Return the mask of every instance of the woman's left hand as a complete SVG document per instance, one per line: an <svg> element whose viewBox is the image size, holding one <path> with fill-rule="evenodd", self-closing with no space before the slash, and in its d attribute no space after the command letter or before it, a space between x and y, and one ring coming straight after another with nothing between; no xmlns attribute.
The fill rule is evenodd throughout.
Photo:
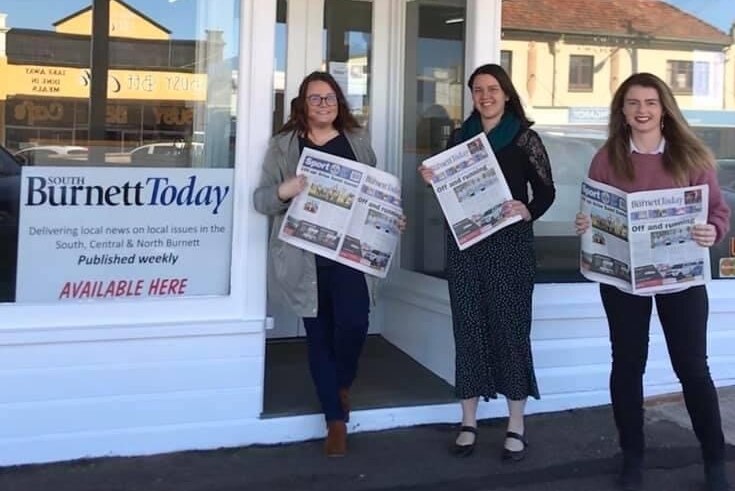
<svg viewBox="0 0 735 491"><path fill-rule="evenodd" d="M529 221L531 217L529 210L523 202L516 200L509 200L504 203L502 209L504 217L508 218L512 216L517 215L521 216L524 221Z"/></svg>
<svg viewBox="0 0 735 491"><path fill-rule="evenodd" d="M707 223L709 224L695 224L692 229L692 237L695 242L700 246L705 247L710 247L714 244L716 237L716 229L714 225Z"/></svg>
<svg viewBox="0 0 735 491"><path fill-rule="evenodd" d="M406 216L402 214L397 223L397 227L402 234L404 232L406 228L407 222Z"/></svg>

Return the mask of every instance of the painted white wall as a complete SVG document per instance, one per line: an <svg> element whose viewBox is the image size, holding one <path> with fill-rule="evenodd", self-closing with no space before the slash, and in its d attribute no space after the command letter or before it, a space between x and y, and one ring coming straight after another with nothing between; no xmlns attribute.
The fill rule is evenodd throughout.
<svg viewBox="0 0 735 491"><path fill-rule="evenodd" d="M324 433L323 417L316 415L261 420L264 366L266 219L254 212L250 201L270 133L270 104L263 102L263 94L270 94L273 86L273 31L276 3L242 0L239 116L236 179L237 190L232 295L226 298L65 306L0 306L0 422L0 465L54 461L105 455L140 455L188 449L204 449L255 443L276 443L320 437ZM542 399L529 405L529 412L548 411L606 403L609 360L604 318L594 284L538 285L535 296L533 342ZM382 292L383 336L443 378L452 382L454 353L446 283L397 269ZM735 333L732 328L735 311L735 284L720 280L711 284L711 366L717 384L735 384ZM458 404L422 407L357 411L351 419L350 432L365 431L427 423L458 421ZM673 391L678 387L667 360L659 330L654 330L646 385L649 394ZM400 130L373 137L388 159L400 162ZM390 45L375 48L399 61L401 29L389 33ZM481 417L502 416L505 411L504 402L482 404ZM375 0L381 15L395 15L400 0ZM394 73L374 82L376 88L393 87ZM382 122L393 125L402 121L382 107ZM477 6L497 8L500 0L471 0Z"/></svg>
<svg viewBox="0 0 735 491"><path fill-rule="evenodd" d="M532 338L536 371L542 400L529 402L528 410L532 412L556 410L609 403L608 382L610 363L609 345L606 319L600 303L597 285L589 283L573 284L549 284L535 285ZM383 337L451 384L454 384L454 344L447 286L446 281L395 268L381 298L384 314ZM710 283L709 360L713 377L718 385L735 384L735 289L735 282L719 280ZM498 62L500 50L501 0L468 0L466 22L466 71L467 77L479 65L490 62ZM648 368L644 380L646 393L650 395L681 390L671 367L658 320L653 318ZM505 402L501 400L480 405L480 417L506 416L507 411ZM465 100L466 112L471 108L471 100ZM460 417L457 409L454 421Z"/></svg>
<svg viewBox="0 0 735 491"><path fill-rule="evenodd" d="M549 411L609 403L607 392L610 364L610 354L607 325L596 284L581 283L577 284L538 284L535 288L532 335L532 345L537 378L542 399L529 401L529 412ZM391 285L384 291L385 323L382 336L451 384L454 383L454 342L446 281L401 270L392 277ZM709 285L710 311L708 349L711 372L718 386L735 384L735 331L732 327L735 314L735 284L726 280L716 280ZM648 364L644 380L646 395L652 395L681 390L670 364L664 338L657 317L653 316ZM478 414L482 417L505 416L507 410L503 399L481 404Z"/></svg>

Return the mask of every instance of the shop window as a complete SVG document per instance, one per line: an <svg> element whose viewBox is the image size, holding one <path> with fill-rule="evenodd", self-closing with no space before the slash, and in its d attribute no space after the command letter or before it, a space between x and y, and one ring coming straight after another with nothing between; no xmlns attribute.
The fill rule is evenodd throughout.
<svg viewBox="0 0 735 491"><path fill-rule="evenodd" d="M594 57L585 55L571 55L569 62L569 89L576 91L591 91L593 88L593 71Z"/></svg>
<svg viewBox="0 0 735 491"><path fill-rule="evenodd" d="M573 221L579 206L580 185L587 173L591 159L606 140L610 100L614 91L630 74L641 71L652 72L667 82L677 95L691 95L695 97L678 97L679 106L696 133L706 141L717 157L719 179L725 198L732 208L735 203L735 94L726 87L732 87L732 73L728 73L726 54L732 51L733 39L724 33L730 27L713 24L713 19L735 17L735 5L720 11L706 7L693 14L678 10L663 2L640 2L629 8L611 8L606 14L610 24L624 27L599 29L591 19L580 18L571 7L557 6L553 9L539 6L532 13L523 7L529 2L503 2L503 35L500 51L512 49L516 58L526 60L527 70L513 73L513 82L521 94L535 122L533 127L543 140L550 158L557 194L555 203L534 225L537 262L537 282L567 282L584 280L579 273L579 240L574 232ZM728 266L735 255L732 231L724 241L711 249L713 278L735 277L735 264ZM667 26L655 21L644 27L635 24L635 18L667 19ZM562 65L569 58L569 73L550 69ZM642 31L630 35L630 21ZM595 55L580 55L584 50L594 50ZM528 35L536 29L544 34ZM679 35L670 35L674 26ZM610 35L620 33L620 39Z"/></svg>
<svg viewBox="0 0 735 491"><path fill-rule="evenodd" d="M0 302L18 303L128 299L228 294L232 221L232 180L235 146L239 0L196 0L153 3L145 0L88 0L87 4L69 0L50 2L44 16L28 16L33 3L13 2L4 6L0 29L0 61L0 78L6 82L0 95L0 143L6 150L0 156L18 167L19 173L2 176L0 255ZM202 269L201 256L215 262Z"/></svg>
<svg viewBox="0 0 735 491"><path fill-rule="evenodd" d="M512 51L508 50L501 50L500 64L508 75L512 77L512 69L513 55Z"/></svg>

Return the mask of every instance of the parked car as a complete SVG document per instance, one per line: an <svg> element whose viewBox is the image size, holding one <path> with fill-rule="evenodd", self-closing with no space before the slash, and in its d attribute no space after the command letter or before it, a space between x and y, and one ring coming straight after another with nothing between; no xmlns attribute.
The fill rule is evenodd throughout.
<svg viewBox="0 0 735 491"><path fill-rule="evenodd" d="M721 158L717 160L718 172L718 179L722 187L726 187L731 189L735 189L735 158Z"/></svg>
<svg viewBox="0 0 735 491"><path fill-rule="evenodd" d="M15 152L15 156L23 160L26 165L44 165L58 163L62 161L71 161L86 160L88 155L88 150L86 147L70 145L42 145L36 146L28 147Z"/></svg>
<svg viewBox="0 0 735 491"><path fill-rule="evenodd" d="M134 149L130 152L130 162L134 164L163 166L187 166L196 161L203 151L203 143L197 142L186 143L182 141L174 141L170 142L163 142L153 143L141 146Z"/></svg>
<svg viewBox="0 0 735 491"><path fill-rule="evenodd" d="M575 273L570 275L570 271L577 271L579 266L580 243L574 229L574 218L580 207L581 183L587 175L590 163L597 151L605 143L606 135L604 130L559 126L533 126L541 138L548 153L556 190L556 197L554 203L540 219L534 222L534 230L539 281L578 281L582 279L581 274Z"/></svg>
<svg viewBox="0 0 735 491"><path fill-rule="evenodd" d="M563 236L574 235L573 221L580 205L580 193L582 180L587 176L589 165L595 154L605 141L605 133L597 130L580 131L580 130L564 131L543 129L539 128L538 132L548 153L556 190L556 199L547 212L539 219L534 230L537 235L548 236Z"/></svg>

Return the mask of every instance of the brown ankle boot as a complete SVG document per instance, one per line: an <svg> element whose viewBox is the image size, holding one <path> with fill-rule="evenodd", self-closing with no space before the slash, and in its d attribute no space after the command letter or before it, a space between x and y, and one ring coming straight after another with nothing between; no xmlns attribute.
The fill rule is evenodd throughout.
<svg viewBox="0 0 735 491"><path fill-rule="evenodd" d="M349 389L345 388L341 388L339 391L339 397L342 408L344 415L344 420L346 423L349 422L349 414L351 409L349 397Z"/></svg>
<svg viewBox="0 0 735 491"><path fill-rule="evenodd" d="M328 431L325 441L325 452L328 457L343 457L346 453L347 428L344 421L340 420L336 420L332 421L328 421L327 424Z"/></svg>

